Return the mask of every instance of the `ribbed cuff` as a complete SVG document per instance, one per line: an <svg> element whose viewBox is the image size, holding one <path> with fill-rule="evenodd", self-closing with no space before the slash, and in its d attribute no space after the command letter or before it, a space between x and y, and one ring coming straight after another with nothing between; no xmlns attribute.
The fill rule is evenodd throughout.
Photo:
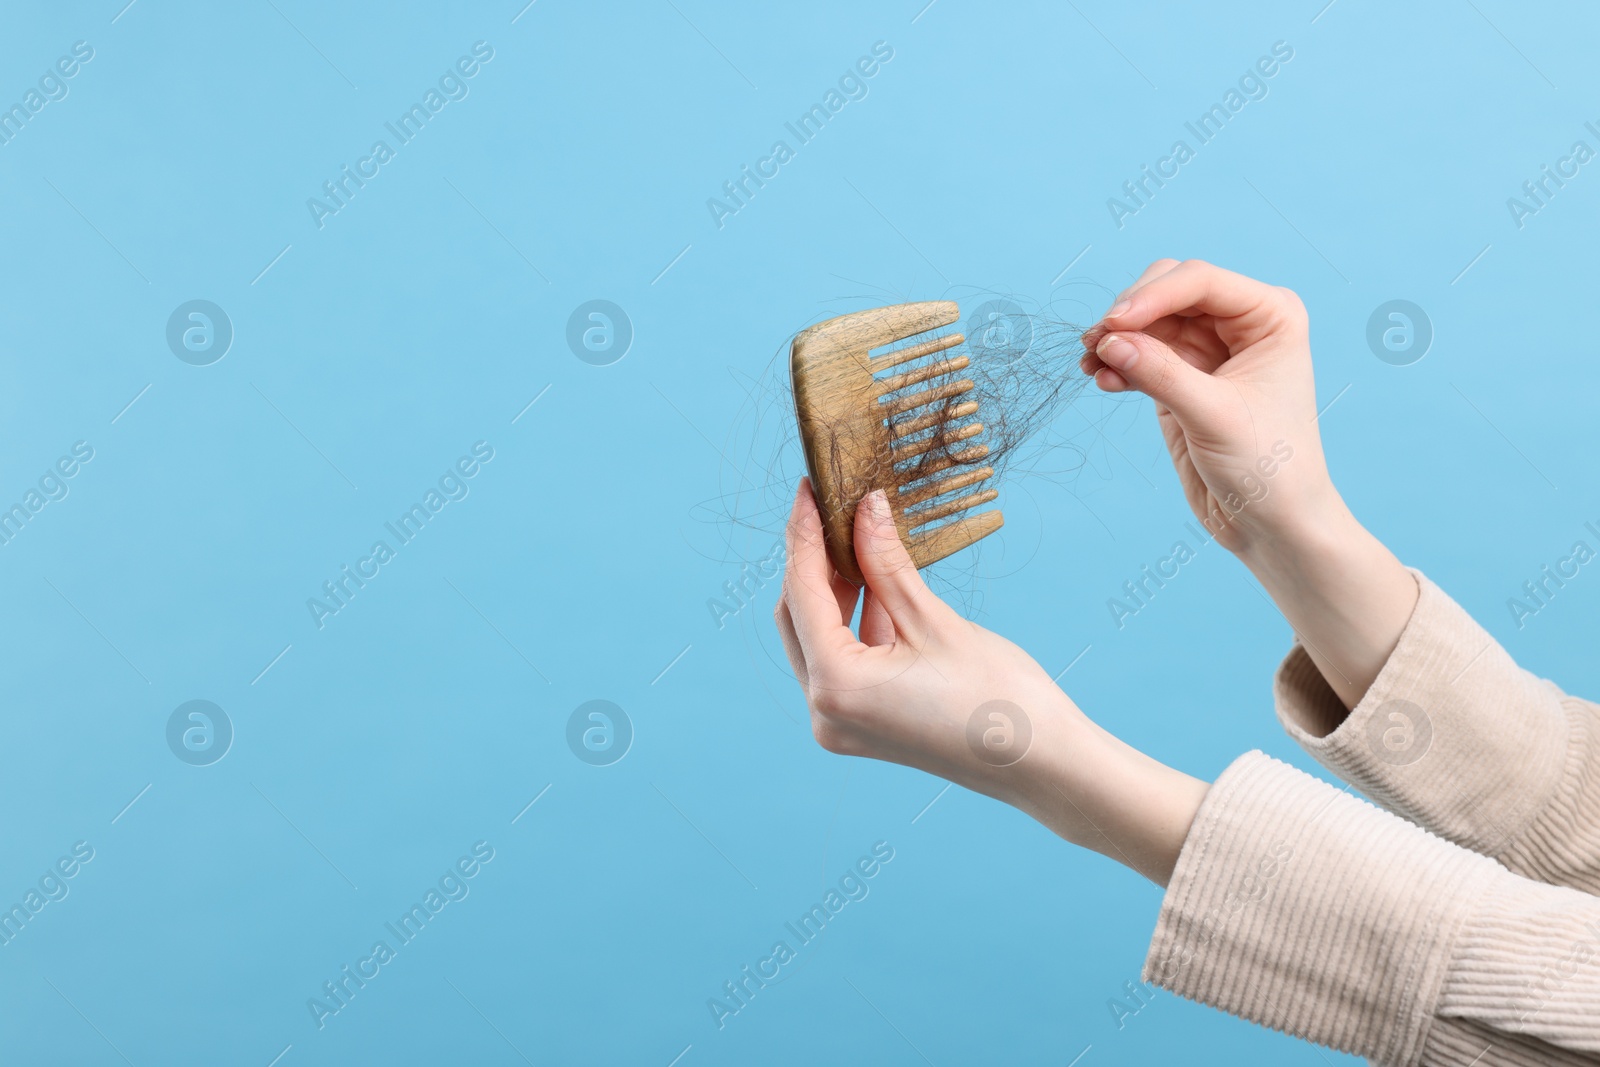
<svg viewBox="0 0 1600 1067"><path fill-rule="evenodd" d="M1334 731L1317 737L1316 724L1339 720L1343 707L1301 645L1296 644L1277 671L1273 690L1278 716L1286 731L1318 761L1378 803L1471 850L1499 857L1511 850L1562 787L1569 750L1569 725L1560 690L1520 669L1496 641L1428 578L1413 570L1419 587L1419 601L1394 651L1363 698Z"/></svg>
<svg viewBox="0 0 1600 1067"><path fill-rule="evenodd" d="M1445 982L1452 941L1489 881L1506 873L1491 860L1435 838L1413 825L1257 751L1237 759L1213 784L1196 817L1166 893L1144 968L1145 979L1188 998L1281 1031L1385 1064L1418 1065Z"/></svg>
<svg viewBox="0 0 1600 1067"><path fill-rule="evenodd" d="M1465 1054L1465 1060L1483 1051L1485 1040L1500 1049L1516 1046L1537 1057L1531 1063L1597 1062L1593 1054L1576 1060L1558 1059L1557 1052L1600 1054L1600 899L1522 879L1500 879L1483 894L1456 938L1450 970L1439 1001L1440 1026L1429 1045ZM1486 1063L1514 1059L1503 1055L1483 1057Z"/></svg>

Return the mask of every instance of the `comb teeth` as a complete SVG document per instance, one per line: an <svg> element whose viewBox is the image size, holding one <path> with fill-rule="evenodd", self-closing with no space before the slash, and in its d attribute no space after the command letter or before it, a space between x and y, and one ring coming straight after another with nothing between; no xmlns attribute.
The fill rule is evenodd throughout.
<svg viewBox="0 0 1600 1067"><path fill-rule="evenodd" d="M962 450L949 452L934 457L916 465L907 475L902 484L909 485L959 465L975 463L987 457L989 450L987 445L977 444Z"/></svg>
<svg viewBox="0 0 1600 1067"><path fill-rule="evenodd" d="M909 443L897 444L893 447L893 458L897 462L924 454L936 447L941 447L953 441L966 440L982 432L984 426L980 423L973 423L958 430L950 431L942 431Z"/></svg>
<svg viewBox="0 0 1600 1067"><path fill-rule="evenodd" d="M870 370L875 375L883 370L948 349L964 341L964 334L955 333L943 337L937 338L878 356L870 360Z"/></svg>
<svg viewBox="0 0 1600 1067"><path fill-rule="evenodd" d="M901 489L897 501L900 508L907 511L917 505L941 495L975 484L993 476L994 472L992 467L986 466L969 470L926 484L914 489Z"/></svg>
<svg viewBox="0 0 1600 1067"><path fill-rule="evenodd" d="M859 585L862 580L853 549L854 513L861 498L874 489L885 489L903 542L918 568L948 556L1000 528L1004 520L998 510L972 514L972 509L997 499L998 491L990 487L950 496L995 475L992 466L973 467L990 454L987 444L957 445L983 434L983 422L965 420L978 413L979 403L961 397L975 388L973 380L954 378L971 363L966 353L936 358L966 340L959 331L919 340L920 335L956 323L960 309L951 301L899 305L842 316L802 331L791 346L791 377L800 432L821 515L830 559L838 573ZM935 479L958 465L970 468ZM882 372L906 365L910 367L890 376ZM871 352L898 345L873 357Z"/></svg>
<svg viewBox="0 0 1600 1067"><path fill-rule="evenodd" d="M956 382L942 384L920 392L884 402L884 414L891 420L900 415L919 407L964 394L974 388L974 383L967 378Z"/></svg>
<svg viewBox="0 0 1600 1067"><path fill-rule="evenodd" d="M969 356L962 355L957 357L928 364L910 371L884 379L879 383L882 391L881 395L890 395L911 386L964 369L970 364Z"/></svg>
<svg viewBox="0 0 1600 1067"><path fill-rule="evenodd" d="M913 561L926 560L926 564L918 562L919 567L935 562L969 546L1003 526L1003 517L1000 511L989 511L964 517L936 528L915 534L906 542Z"/></svg>
<svg viewBox="0 0 1600 1067"><path fill-rule="evenodd" d="M904 512L904 516L907 528L912 529L930 524L950 516L993 501L998 497L998 490L989 488L948 501L913 511Z"/></svg>
<svg viewBox="0 0 1600 1067"><path fill-rule="evenodd" d="M934 411L916 417L891 424L892 435L897 438L905 437L943 422L953 421L975 413L979 407L976 401L963 401L953 405L946 411Z"/></svg>

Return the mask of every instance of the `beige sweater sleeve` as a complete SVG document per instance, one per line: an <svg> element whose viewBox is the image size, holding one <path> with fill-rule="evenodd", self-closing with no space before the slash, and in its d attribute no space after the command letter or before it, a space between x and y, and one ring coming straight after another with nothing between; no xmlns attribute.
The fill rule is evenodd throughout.
<svg viewBox="0 0 1600 1067"><path fill-rule="evenodd" d="M1415 571L1420 590L1419 602L1391 657L1361 702L1333 729L1345 710L1302 647L1296 644L1279 669L1274 688L1278 717L1290 735L1323 765L1381 805L1458 844L1492 857L1525 877L1600 895L1600 709L1525 671L1445 593Z"/></svg>
<svg viewBox="0 0 1600 1067"><path fill-rule="evenodd" d="M1196 817L1167 890L1145 965L1144 978L1187 998L1389 1067L1600 1064L1600 898L1516 876L1492 859L1469 851L1257 751L1237 759L1213 784Z"/></svg>

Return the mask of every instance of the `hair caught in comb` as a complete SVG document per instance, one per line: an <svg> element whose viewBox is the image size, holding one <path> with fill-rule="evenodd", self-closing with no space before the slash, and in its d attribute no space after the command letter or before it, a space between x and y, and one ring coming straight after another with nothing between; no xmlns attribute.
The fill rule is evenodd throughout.
<svg viewBox="0 0 1600 1067"><path fill-rule="evenodd" d="M1005 487L1033 475L1056 481L1081 469L1085 451L1051 429L1091 380L1079 369L1082 330L1057 308L1028 308L1021 299L983 290L964 290L922 307L958 307L960 312L908 323L892 337L862 346L854 368L872 394L850 409L850 417L812 415L812 439L827 446L808 453L802 387L791 379L795 345L788 341L758 374L728 368L748 397L720 449L726 458L721 495L696 510L721 533L716 558L744 569L779 547L796 480L810 472L821 506L824 480L833 479L849 506L837 509L830 546L852 535L854 503L874 488L892 486L891 507L908 548L921 536L925 559L912 558L922 567L976 541L980 553L987 528L969 538L974 517L993 514L983 506L1006 503ZM1104 297L1097 286L1084 300L1071 302L1075 318L1087 321ZM853 557L829 551L836 567L848 578L860 581ZM954 578L959 568L940 580L960 594L966 584ZM822 328L826 322L795 332L795 341ZM871 299L855 301L857 307L870 307Z"/></svg>
<svg viewBox="0 0 1600 1067"><path fill-rule="evenodd" d="M836 570L855 583L862 581L853 550L854 513L860 500L875 489L885 491L898 530L914 564L920 568L951 555L999 529L1004 521L1000 510L974 511L998 498L996 460L1013 452L1019 430L1031 426L1071 387L1072 374L1060 367L1048 385L1026 380L1033 339L1033 320L1010 301L989 301L973 314L974 338L952 329L961 316L956 302L938 301L877 308L834 318L799 333L791 346L791 383L801 441L818 500L830 557Z"/></svg>

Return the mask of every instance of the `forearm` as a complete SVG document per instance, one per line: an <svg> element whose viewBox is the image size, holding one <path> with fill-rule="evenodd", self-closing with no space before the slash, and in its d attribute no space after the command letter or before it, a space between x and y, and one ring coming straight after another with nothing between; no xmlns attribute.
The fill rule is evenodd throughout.
<svg viewBox="0 0 1600 1067"><path fill-rule="evenodd" d="M1104 854L1162 886L1167 884L1209 784L1150 758L1086 719L1074 716L1057 720L1071 725L1061 735L1036 737L1034 749L1018 768L1024 771L1015 794L1005 798L1068 841Z"/></svg>
<svg viewBox="0 0 1600 1067"><path fill-rule="evenodd" d="M1083 844L1125 864L1161 887L1167 886L1197 813L1210 784L1166 765L1106 733L1093 763L1089 764L1071 815L1093 819L1092 837Z"/></svg>
<svg viewBox="0 0 1600 1067"><path fill-rule="evenodd" d="M1361 526L1330 486L1328 502L1299 515L1293 528L1273 537L1257 537L1240 557L1279 607L1331 688L1349 710L1361 701L1393 651L1418 601L1417 581L1381 542ZM1317 725L1324 734L1339 726L1340 719Z"/></svg>

